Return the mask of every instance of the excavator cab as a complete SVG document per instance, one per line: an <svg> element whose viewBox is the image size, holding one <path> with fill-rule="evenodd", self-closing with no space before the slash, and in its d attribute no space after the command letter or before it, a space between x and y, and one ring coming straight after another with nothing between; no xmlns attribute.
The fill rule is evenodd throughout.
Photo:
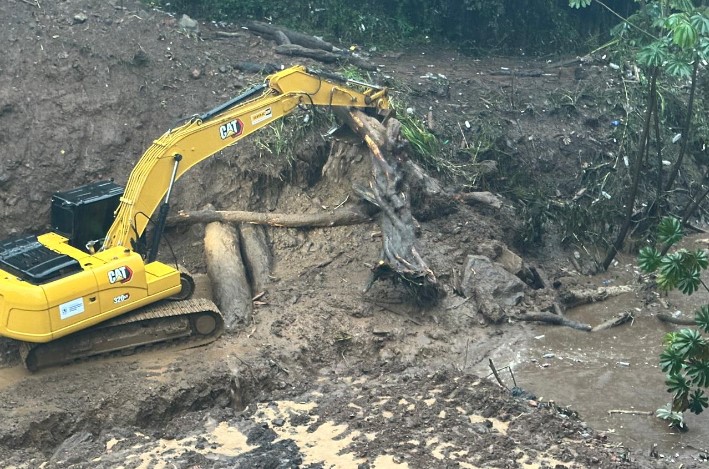
<svg viewBox="0 0 709 469"><path fill-rule="evenodd" d="M68 239L71 246L84 251L92 253L100 249L104 238L114 219L114 213L119 203L124 191L122 187L110 181L101 181L82 186L71 190L56 193L52 196L51 209L51 221L52 229Z"/></svg>

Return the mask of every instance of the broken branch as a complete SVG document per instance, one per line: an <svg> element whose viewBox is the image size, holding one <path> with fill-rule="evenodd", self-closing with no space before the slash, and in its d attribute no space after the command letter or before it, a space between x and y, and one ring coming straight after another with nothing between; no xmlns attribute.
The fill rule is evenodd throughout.
<svg viewBox="0 0 709 469"><path fill-rule="evenodd" d="M583 331L591 331L593 326L566 318L568 317L560 316L547 312L528 312L526 313L512 316L513 319L524 321L542 322L555 325L560 325Z"/></svg>
<svg viewBox="0 0 709 469"><path fill-rule="evenodd" d="M629 410L623 410L617 409L615 410L610 410L609 409L608 414L612 415L613 414L618 414L639 415L643 415L652 416L655 414L651 411L647 411Z"/></svg>
<svg viewBox="0 0 709 469"><path fill-rule="evenodd" d="M633 314L629 311L625 311L614 317L594 327L590 332L596 332L607 329L626 323L634 318Z"/></svg>
<svg viewBox="0 0 709 469"><path fill-rule="evenodd" d="M697 322L693 319L683 318L676 318L666 313L660 313L656 316L660 321L677 325L691 326L695 326Z"/></svg>

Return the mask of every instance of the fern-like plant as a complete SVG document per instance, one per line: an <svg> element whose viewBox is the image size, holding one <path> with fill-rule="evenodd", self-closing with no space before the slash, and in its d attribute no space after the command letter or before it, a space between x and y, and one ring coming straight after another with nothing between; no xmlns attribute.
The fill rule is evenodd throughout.
<svg viewBox="0 0 709 469"><path fill-rule="evenodd" d="M687 430L682 414L686 409L698 415L709 406L709 399L705 391L709 386L709 342L703 334L709 334L709 305L703 305L695 314L696 329L687 328L667 334L664 339L665 348L660 356L660 368L667 374L666 379L667 391L672 394L672 403L666 407L657 410L656 414L659 418L669 421L670 426L683 430ZM705 251L699 249L695 250L679 249L669 252L683 237L680 221L675 218L668 217L662 220L658 228L658 241L664 248L660 250L655 247L645 247L639 252L638 264L642 271L655 274L658 287L664 290L678 289L689 296L701 287L709 292L709 287L701 280L701 275L709 266L709 260Z"/></svg>

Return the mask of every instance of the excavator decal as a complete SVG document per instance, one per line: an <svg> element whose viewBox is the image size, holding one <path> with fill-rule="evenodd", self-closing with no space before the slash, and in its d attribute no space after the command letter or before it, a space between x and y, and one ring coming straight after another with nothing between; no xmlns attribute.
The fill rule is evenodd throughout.
<svg viewBox="0 0 709 469"><path fill-rule="evenodd" d="M115 284L113 283L119 282L123 284L131 280L133 273L132 269L127 266L123 266L112 270L108 272L108 279L110 284Z"/></svg>
<svg viewBox="0 0 709 469"><path fill-rule="evenodd" d="M130 294L128 293L124 293L113 298L113 303L116 304L122 303L130 298Z"/></svg>
<svg viewBox="0 0 709 469"><path fill-rule="evenodd" d="M222 141L230 137L235 138L242 134L243 128L243 124L240 119L235 119L225 124L220 126L219 130Z"/></svg>
<svg viewBox="0 0 709 469"><path fill-rule="evenodd" d="M83 298L78 298L62 304L61 304L59 308L60 312L60 319L65 320L76 315L83 313L85 310Z"/></svg>
<svg viewBox="0 0 709 469"><path fill-rule="evenodd" d="M270 106L258 112L251 115L251 122L253 126L257 124L273 117L272 109Z"/></svg>

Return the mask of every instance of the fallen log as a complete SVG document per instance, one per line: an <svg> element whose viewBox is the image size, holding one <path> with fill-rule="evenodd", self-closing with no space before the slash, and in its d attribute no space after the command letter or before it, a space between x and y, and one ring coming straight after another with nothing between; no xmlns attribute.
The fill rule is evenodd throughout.
<svg viewBox="0 0 709 469"><path fill-rule="evenodd" d="M215 31L215 35L223 37L231 38L234 37L243 37L243 33L237 32Z"/></svg>
<svg viewBox="0 0 709 469"><path fill-rule="evenodd" d="M600 287L593 289L569 289L562 292L559 296L562 303L568 308L572 308L579 305L602 301L610 297L632 292L634 291L633 287L625 285L620 286Z"/></svg>
<svg viewBox="0 0 709 469"><path fill-rule="evenodd" d="M521 321L538 322L543 322L548 324L564 326L583 331L591 331L592 327L591 325L572 320L564 316L560 316L547 312L529 312L511 316L511 318Z"/></svg>
<svg viewBox="0 0 709 469"><path fill-rule="evenodd" d="M336 53L318 49L313 49L301 46L297 44L279 44L273 49L277 53L283 55L310 58L325 63L332 63L339 62L350 63L360 68L367 70L376 70L377 66L367 60L357 56L346 53Z"/></svg>
<svg viewBox="0 0 709 469"><path fill-rule="evenodd" d="M279 30L274 33L274 37L277 44L280 45L287 45L292 44L290 40L288 38L283 32Z"/></svg>
<svg viewBox="0 0 709 469"><path fill-rule="evenodd" d="M289 214L236 211L217 211L213 210L181 211L176 215L168 218L165 226L172 226L201 223L221 222L228 223L246 223L293 228L309 228L351 225L364 223L371 221L370 217L358 211L351 209L339 209L339 210L309 214Z"/></svg>
<svg viewBox="0 0 709 469"><path fill-rule="evenodd" d="M610 415L617 414L634 415L649 416L653 416L655 412L651 411L631 410L616 409L612 409L614 410L608 410L608 414Z"/></svg>
<svg viewBox="0 0 709 469"><path fill-rule="evenodd" d="M334 46L330 43L320 38L282 27L258 21L250 21L245 24L246 28L259 34L274 37L280 32L286 36L290 43L302 46L309 49L319 49L330 52L335 50Z"/></svg>
<svg viewBox="0 0 709 469"><path fill-rule="evenodd" d="M302 57L311 58L324 63L333 63L339 61L339 55L320 49L313 49L304 47L297 44L280 44L274 48L274 51L279 54L284 55Z"/></svg>
<svg viewBox="0 0 709 469"><path fill-rule="evenodd" d="M658 313L656 316L658 320L668 323L677 325L690 326L696 326L697 324L694 319L674 317L672 315L665 313Z"/></svg>
<svg viewBox="0 0 709 469"><path fill-rule="evenodd" d="M543 75L543 70L500 70L498 71L492 71L487 74L493 76L504 76L527 77L539 77Z"/></svg>
<svg viewBox="0 0 709 469"><path fill-rule="evenodd" d="M251 224L239 224L239 232L241 240L244 263L247 269L248 276L251 280L251 289L255 294L264 291L271 272L272 260L272 256L267 242L266 235L263 226Z"/></svg>
<svg viewBox="0 0 709 469"><path fill-rule="evenodd" d="M223 223L215 222L208 224L205 228L204 243L207 268L207 273L211 282L215 302L224 316L226 330L232 332L236 330L239 324L247 324L251 322L252 306L252 295L243 261L240 252L239 237L235 228Z"/></svg>
<svg viewBox="0 0 709 469"><path fill-rule="evenodd" d="M634 319L633 314L629 311L625 311L614 317L601 323L596 326L594 326L591 332L596 332L608 329L625 323Z"/></svg>

